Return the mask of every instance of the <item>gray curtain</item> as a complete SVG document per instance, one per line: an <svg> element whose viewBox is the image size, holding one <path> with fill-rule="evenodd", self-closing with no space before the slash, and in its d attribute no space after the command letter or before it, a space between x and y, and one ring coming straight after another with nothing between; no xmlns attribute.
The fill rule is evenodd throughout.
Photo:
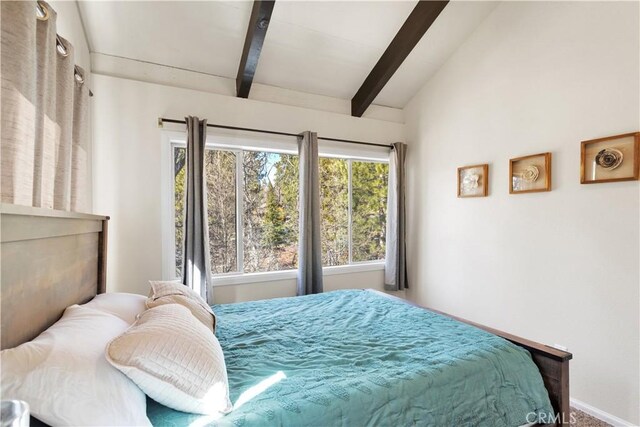
<svg viewBox="0 0 640 427"><path fill-rule="evenodd" d="M320 217L319 163L318 156L318 146L317 133L306 131L298 136L299 170L299 265L297 279L297 295L305 295L323 292L323 284L321 250Z"/></svg>
<svg viewBox="0 0 640 427"><path fill-rule="evenodd" d="M390 161L388 187L386 238L385 275L385 290L398 291L408 288L406 260L406 227L405 194L406 183L405 172L405 163L407 147L405 143L394 143L392 152L390 154Z"/></svg>
<svg viewBox="0 0 640 427"><path fill-rule="evenodd" d="M200 294L208 303L212 304L213 293L211 287L207 202L207 191L205 169L206 120L200 120L196 117L185 117L187 125L186 174L186 183L184 211L185 222L184 229L182 283Z"/></svg>
<svg viewBox="0 0 640 427"><path fill-rule="evenodd" d="M89 89L84 83L84 71L74 66L74 52L71 44L56 34L56 12L49 6L41 1L47 16L40 18L36 16L36 2L2 1L1 6L1 95L2 99L1 116L1 202L64 210L89 211L91 207L90 190L87 184L90 174L88 119ZM59 43L64 47L62 53L57 47Z"/></svg>

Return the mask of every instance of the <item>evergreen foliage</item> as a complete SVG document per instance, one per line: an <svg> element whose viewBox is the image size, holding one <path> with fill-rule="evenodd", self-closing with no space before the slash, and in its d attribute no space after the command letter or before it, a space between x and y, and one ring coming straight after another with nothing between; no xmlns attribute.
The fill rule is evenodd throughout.
<svg viewBox="0 0 640 427"><path fill-rule="evenodd" d="M244 272L254 272L296 269L298 260L298 225L299 161L296 155L251 151L207 150L205 160L212 273L216 274L238 271L237 258L237 220L243 220L243 258ZM351 164L352 184L352 262L384 259L385 254L385 232L388 164L353 160ZM343 265L349 263L349 160L334 158L319 158L321 209L322 261L325 266ZM174 150L175 201L176 272L179 278L181 269L184 210L185 149L180 147ZM243 171L242 218L237 218L236 205L236 156L241 156Z"/></svg>

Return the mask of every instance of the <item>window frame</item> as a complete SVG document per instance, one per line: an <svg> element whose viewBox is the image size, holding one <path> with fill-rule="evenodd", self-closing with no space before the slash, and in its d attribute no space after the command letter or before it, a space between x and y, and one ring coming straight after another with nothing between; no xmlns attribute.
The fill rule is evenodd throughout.
<svg viewBox="0 0 640 427"><path fill-rule="evenodd" d="M244 223L242 215L243 211L243 151L260 151L281 154L298 154L295 142L271 141L267 138L261 138L262 143L258 143L254 140L237 135L214 134L209 132L207 136L206 149L226 150L234 153L236 160L236 229L237 271L226 273L212 274L213 286L220 286L295 279L297 275L298 269L243 273L244 263ZM173 171L175 147L187 147L184 132L165 130L162 133L162 213L163 231L162 235L163 257L162 268L164 281L177 279L175 271L175 232L174 179ZM318 157L343 159L347 161L348 169L348 235L349 243L348 264L336 266L323 266L323 276L382 270L384 270L385 260L361 261L353 261L352 218L353 209L352 195L352 162L389 163L388 159L373 158L342 153L321 153Z"/></svg>

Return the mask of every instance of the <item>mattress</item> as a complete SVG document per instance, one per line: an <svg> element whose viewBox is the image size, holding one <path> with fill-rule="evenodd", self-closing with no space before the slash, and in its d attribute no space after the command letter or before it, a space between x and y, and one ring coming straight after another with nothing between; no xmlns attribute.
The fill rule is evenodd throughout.
<svg viewBox="0 0 640 427"><path fill-rule="evenodd" d="M501 338L469 325L373 292L350 290L298 297L213 306L218 318L217 335L225 353L233 411L219 419L177 412L149 400L148 415L153 424L159 426L363 426L367 425L500 426L519 426L531 422L537 414L553 412L540 374L527 351Z"/></svg>

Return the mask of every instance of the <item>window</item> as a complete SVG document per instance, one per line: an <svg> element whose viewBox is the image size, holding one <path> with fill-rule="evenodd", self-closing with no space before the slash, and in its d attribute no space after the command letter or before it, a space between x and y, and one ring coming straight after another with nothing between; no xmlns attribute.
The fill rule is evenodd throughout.
<svg viewBox="0 0 640 427"><path fill-rule="evenodd" d="M211 265L212 274L235 272L239 271L238 266L236 196L236 154L231 151L213 150L206 150L205 159L205 168L207 187L207 199L209 238ZM175 258L176 276L180 278L183 258L182 249L184 221L184 198L186 165L185 158L187 150L183 147L174 147L174 179L175 227Z"/></svg>
<svg viewBox="0 0 640 427"><path fill-rule="evenodd" d="M243 271L247 273L286 270L296 269L298 265L298 213L297 209L298 191L298 157L293 155L252 151L243 151L243 230L244 256Z"/></svg>
<svg viewBox="0 0 640 427"><path fill-rule="evenodd" d="M352 179L352 261L357 262L385 259L385 250L388 176L388 164L375 162L351 161Z"/></svg>
<svg viewBox="0 0 640 427"><path fill-rule="evenodd" d="M385 255L386 218L388 169L388 163L335 158L321 158L319 162L320 180L322 260L324 266L338 266L362 262L383 260Z"/></svg>
<svg viewBox="0 0 640 427"><path fill-rule="evenodd" d="M319 168L321 224L322 260L323 266L334 266L349 264L349 202L348 179L348 160L329 158L319 158Z"/></svg>
<svg viewBox="0 0 640 427"><path fill-rule="evenodd" d="M207 186L211 272L218 277L257 273L295 270L298 266L298 221L299 169L298 156L293 154L208 145L205 156L205 169ZM319 163L321 210L322 258L323 266L330 267L369 263L383 260L385 255L385 234L388 166L386 162L330 157L321 157ZM185 160L186 150L183 143L172 144L174 228L175 251L171 254L176 278L181 276L185 183Z"/></svg>

